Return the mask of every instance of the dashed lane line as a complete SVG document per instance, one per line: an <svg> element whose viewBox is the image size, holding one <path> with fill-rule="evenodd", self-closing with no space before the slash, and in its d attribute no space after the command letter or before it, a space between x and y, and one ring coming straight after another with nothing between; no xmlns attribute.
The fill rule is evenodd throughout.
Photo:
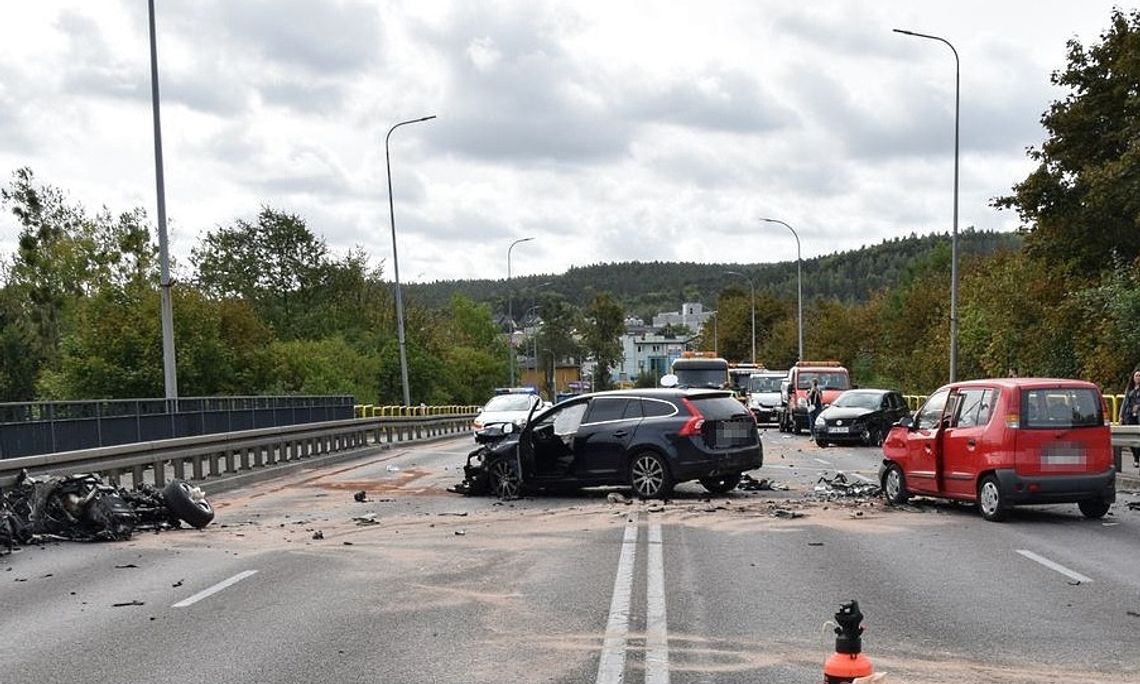
<svg viewBox="0 0 1140 684"><path fill-rule="evenodd" d="M648 531L647 596L647 624L645 666L645 684L669 684L668 641L664 574L662 529L659 523L652 523Z"/></svg>
<svg viewBox="0 0 1140 684"><path fill-rule="evenodd" d="M257 570L247 570L208 588L172 605L172 608L182 608L190 606L243 580L257 573Z"/></svg>
<svg viewBox="0 0 1140 684"><path fill-rule="evenodd" d="M1092 579L1046 558L1027 550L1020 549L1015 552L1029 559L1081 583L1092 583Z"/></svg>

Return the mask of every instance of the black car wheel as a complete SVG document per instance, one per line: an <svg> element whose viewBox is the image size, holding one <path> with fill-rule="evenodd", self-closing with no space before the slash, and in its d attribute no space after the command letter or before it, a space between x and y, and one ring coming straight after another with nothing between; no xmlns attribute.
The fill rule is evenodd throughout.
<svg viewBox="0 0 1140 684"><path fill-rule="evenodd" d="M492 492L500 499L517 499L521 490L521 482L514 465L504 458L495 461L488 466L488 473Z"/></svg>
<svg viewBox="0 0 1140 684"><path fill-rule="evenodd" d="M906 504L910 496L906 488L904 474L898 465L892 464L888 468L883 477L882 487L884 495L888 503L892 505L902 505Z"/></svg>
<svg viewBox="0 0 1140 684"><path fill-rule="evenodd" d="M633 457L630 468L630 483L636 495L642 498L650 498L665 497L671 492L673 485L672 479L667 466L663 459L653 452L643 451Z"/></svg>
<svg viewBox="0 0 1140 684"><path fill-rule="evenodd" d="M868 426L861 431L861 439L864 445L869 446L881 446L883 442L883 431L880 427Z"/></svg>
<svg viewBox="0 0 1140 684"><path fill-rule="evenodd" d="M734 474L711 478L703 478L699 480L700 484L709 492L715 494L723 494L728 492L737 487L741 480L741 473L734 473Z"/></svg>
<svg viewBox="0 0 1140 684"><path fill-rule="evenodd" d="M999 522L1005 519L1006 509L997 478L992 475L984 477L979 485L977 502L978 508L984 519L994 522Z"/></svg>
<svg viewBox="0 0 1140 684"><path fill-rule="evenodd" d="M1089 500L1078 502L1078 506L1081 512L1086 518L1093 519L1098 519L1104 517L1107 513L1111 505L1107 501L1099 500Z"/></svg>
<svg viewBox="0 0 1140 684"><path fill-rule="evenodd" d="M195 528L200 529L208 525L215 518L215 513L208 501L197 491L185 481L176 479L171 481L163 491L163 498L169 510L180 519Z"/></svg>

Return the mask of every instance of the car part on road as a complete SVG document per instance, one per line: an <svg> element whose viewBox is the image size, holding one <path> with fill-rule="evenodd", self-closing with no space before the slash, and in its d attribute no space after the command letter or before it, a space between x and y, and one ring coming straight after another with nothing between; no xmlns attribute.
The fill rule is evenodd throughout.
<svg viewBox="0 0 1140 684"><path fill-rule="evenodd" d="M94 474L29 476L25 470L18 477L14 486L0 494L0 546L9 551L17 546L48 540L109 541L129 539L136 530L177 528L184 521L197 528L205 527L214 517L213 510L199 489L179 480L173 480L163 492L148 484L132 490L110 486Z"/></svg>
<svg viewBox="0 0 1140 684"><path fill-rule="evenodd" d="M838 472L831 478L822 475L818 480L813 490L817 496L822 495L829 499L838 497L847 498L853 497L860 498L869 498L878 496L881 491L880 486L874 482L863 480L849 480L844 472Z"/></svg>
<svg viewBox="0 0 1140 684"><path fill-rule="evenodd" d="M771 491L775 490L782 491L788 491L789 487L785 484L764 478L757 480L745 472L742 476L737 488L743 491Z"/></svg>

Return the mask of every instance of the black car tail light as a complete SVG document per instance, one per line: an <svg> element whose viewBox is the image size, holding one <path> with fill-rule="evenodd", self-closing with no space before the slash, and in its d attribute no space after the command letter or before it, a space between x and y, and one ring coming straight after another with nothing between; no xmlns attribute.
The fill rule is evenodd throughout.
<svg viewBox="0 0 1140 684"><path fill-rule="evenodd" d="M702 428L704 424L704 416L695 405L687 398L682 398L681 402L689 412L691 417L684 424L677 435L684 437L697 437L702 435Z"/></svg>

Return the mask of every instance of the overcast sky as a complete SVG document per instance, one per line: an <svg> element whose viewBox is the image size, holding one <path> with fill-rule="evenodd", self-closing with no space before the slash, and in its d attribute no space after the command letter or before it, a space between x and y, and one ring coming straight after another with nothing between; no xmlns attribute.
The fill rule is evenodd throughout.
<svg viewBox="0 0 1140 684"><path fill-rule="evenodd" d="M944 36L961 55L961 228L1013 230L1018 217L987 206L1032 169L1024 149L1043 140L1039 116L1062 93L1049 85L1049 73L1064 67L1067 39L1093 42L1108 25L1112 3L1090 0L915 2L911 1L495 2L335 2L331 0L156 0L167 204L173 253L183 264L202 232L255 215L262 204L301 214L338 254L361 245L391 277L391 247L383 139L395 122L435 114L437 120L401 127L390 138L401 281L506 276L508 245L517 238L536 238L513 249L512 274L559 273L572 266L635 260L757 263L795 259L795 243L788 230L756 220L763 215L782 219L799 230L804 258L881 242L884 238L951 229L953 202L954 60L942 43L891 33L895 27ZM22 165L92 210L104 205L116 212L140 206L156 217L146 0L5 2L0 8L0 169L4 182ZM7 213L0 220L0 252L11 254L17 229Z"/></svg>

